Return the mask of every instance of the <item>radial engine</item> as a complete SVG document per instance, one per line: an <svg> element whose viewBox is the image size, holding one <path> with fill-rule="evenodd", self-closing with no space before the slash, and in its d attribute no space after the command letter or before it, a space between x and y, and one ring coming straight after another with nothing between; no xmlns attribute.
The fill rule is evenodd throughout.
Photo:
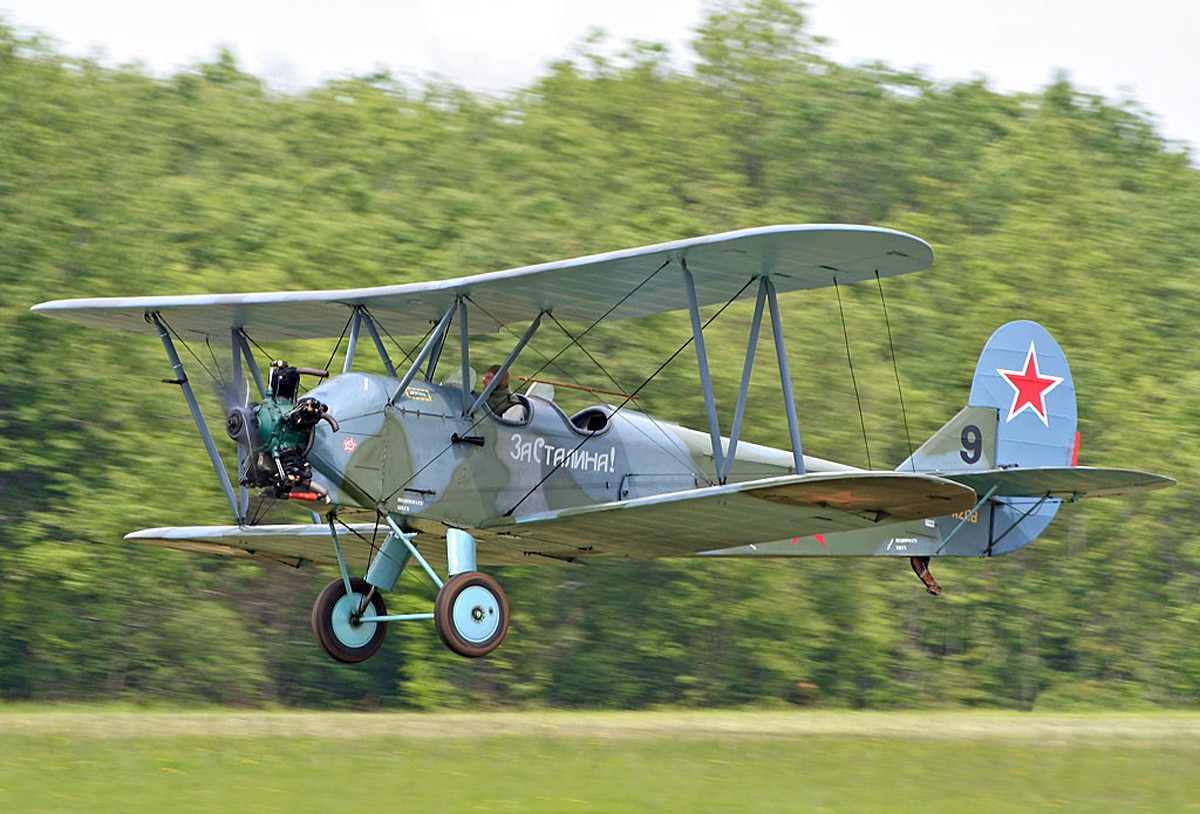
<svg viewBox="0 0 1200 814"><path fill-rule="evenodd" d="M312 468L307 459L319 423L325 420L336 433L338 426L327 405L312 397L299 398L300 375L329 376L326 370L295 367L280 359L271 364L270 385L259 404L234 407L228 411L226 429L229 436L238 442L241 462L240 482L243 486L263 489L263 495L277 498L328 499L328 491L312 480Z"/></svg>

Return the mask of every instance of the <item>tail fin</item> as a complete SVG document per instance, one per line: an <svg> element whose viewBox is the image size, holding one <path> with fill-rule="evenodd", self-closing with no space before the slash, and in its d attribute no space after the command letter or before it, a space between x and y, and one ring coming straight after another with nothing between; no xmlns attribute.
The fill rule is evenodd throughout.
<svg viewBox="0 0 1200 814"><path fill-rule="evenodd" d="M1074 385L1066 358L1052 336L1037 323L1023 320L1002 325L986 343L977 365L967 406L928 440L898 469L947 474L1000 469L1074 466L1078 455L1077 416ZM1056 498L986 497L974 513L937 518L936 523L943 543L940 555L987 556L1010 553L1032 542L1053 519L1061 502Z"/></svg>

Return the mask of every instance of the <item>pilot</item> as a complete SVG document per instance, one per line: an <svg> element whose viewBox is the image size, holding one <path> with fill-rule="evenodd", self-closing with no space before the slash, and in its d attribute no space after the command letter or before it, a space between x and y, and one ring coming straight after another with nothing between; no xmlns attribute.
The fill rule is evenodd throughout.
<svg viewBox="0 0 1200 814"><path fill-rule="evenodd" d="M525 406L516 395L512 394L509 388L510 379L509 372L505 371L503 375L487 398L487 403L492 412L503 419L509 421L523 421L525 417ZM482 379L484 389L489 385L501 369L501 365L492 365L485 372Z"/></svg>

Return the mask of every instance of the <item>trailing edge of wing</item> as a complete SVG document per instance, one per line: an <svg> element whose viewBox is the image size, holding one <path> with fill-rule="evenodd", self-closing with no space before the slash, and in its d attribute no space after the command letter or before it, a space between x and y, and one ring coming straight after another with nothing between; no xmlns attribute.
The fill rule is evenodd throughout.
<svg viewBox="0 0 1200 814"><path fill-rule="evenodd" d="M851 530L969 510L977 498L972 488L939 477L918 473L857 471L773 478L548 513L486 524L479 534L513 541L528 551L558 558L621 556L645 558L681 555L784 538Z"/></svg>
<svg viewBox="0 0 1200 814"><path fill-rule="evenodd" d="M462 295L502 321L526 321L545 309L561 320L625 319L680 309L687 303L680 272L684 262L693 275L700 305L724 303L756 276L769 273L780 292L848 283L922 270L932 264L932 251L926 242L902 232L874 227L850 225L785 225L760 227L447 280L369 288L317 291L52 300L32 307L35 312L92 327L153 335L157 330L146 322L146 314L158 312L179 336L228 344L232 328L242 328L258 341L334 337L342 334L354 306L364 306L394 335L421 335ZM475 328L493 332L498 326L477 320ZM635 288L637 294L608 312ZM754 296L753 285L742 296Z"/></svg>
<svg viewBox="0 0 1200 814"><path fill-rule="evenodd" d="M1094 497L1122 496L1169 487L1177 482L1172 478L1133 470L1110 468L1078 467L1037 467L990 470L976 472L945 474L941 477L969 486L981 496L995 487L994 497L1058 498L1071 500Z"/></svg>

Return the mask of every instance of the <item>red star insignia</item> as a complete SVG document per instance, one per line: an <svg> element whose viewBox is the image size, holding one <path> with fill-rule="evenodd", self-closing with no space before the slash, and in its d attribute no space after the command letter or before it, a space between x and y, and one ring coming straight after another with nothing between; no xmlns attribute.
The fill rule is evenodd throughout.
<svg viewBox="0 0 1200 814"><path fill-rule="evenodd" d="M1016 371L996 369L1014 389L1014 396L1006 422L1010 422L1022 412L1028 409L1037 415L1044 425L1048 426L1048 416L1045 404L1045 397L1063 381L1063 377L1059 377L1041 374L1039 370L1036 350L1033 342L1031 342L1023 370Z"/></svg>

